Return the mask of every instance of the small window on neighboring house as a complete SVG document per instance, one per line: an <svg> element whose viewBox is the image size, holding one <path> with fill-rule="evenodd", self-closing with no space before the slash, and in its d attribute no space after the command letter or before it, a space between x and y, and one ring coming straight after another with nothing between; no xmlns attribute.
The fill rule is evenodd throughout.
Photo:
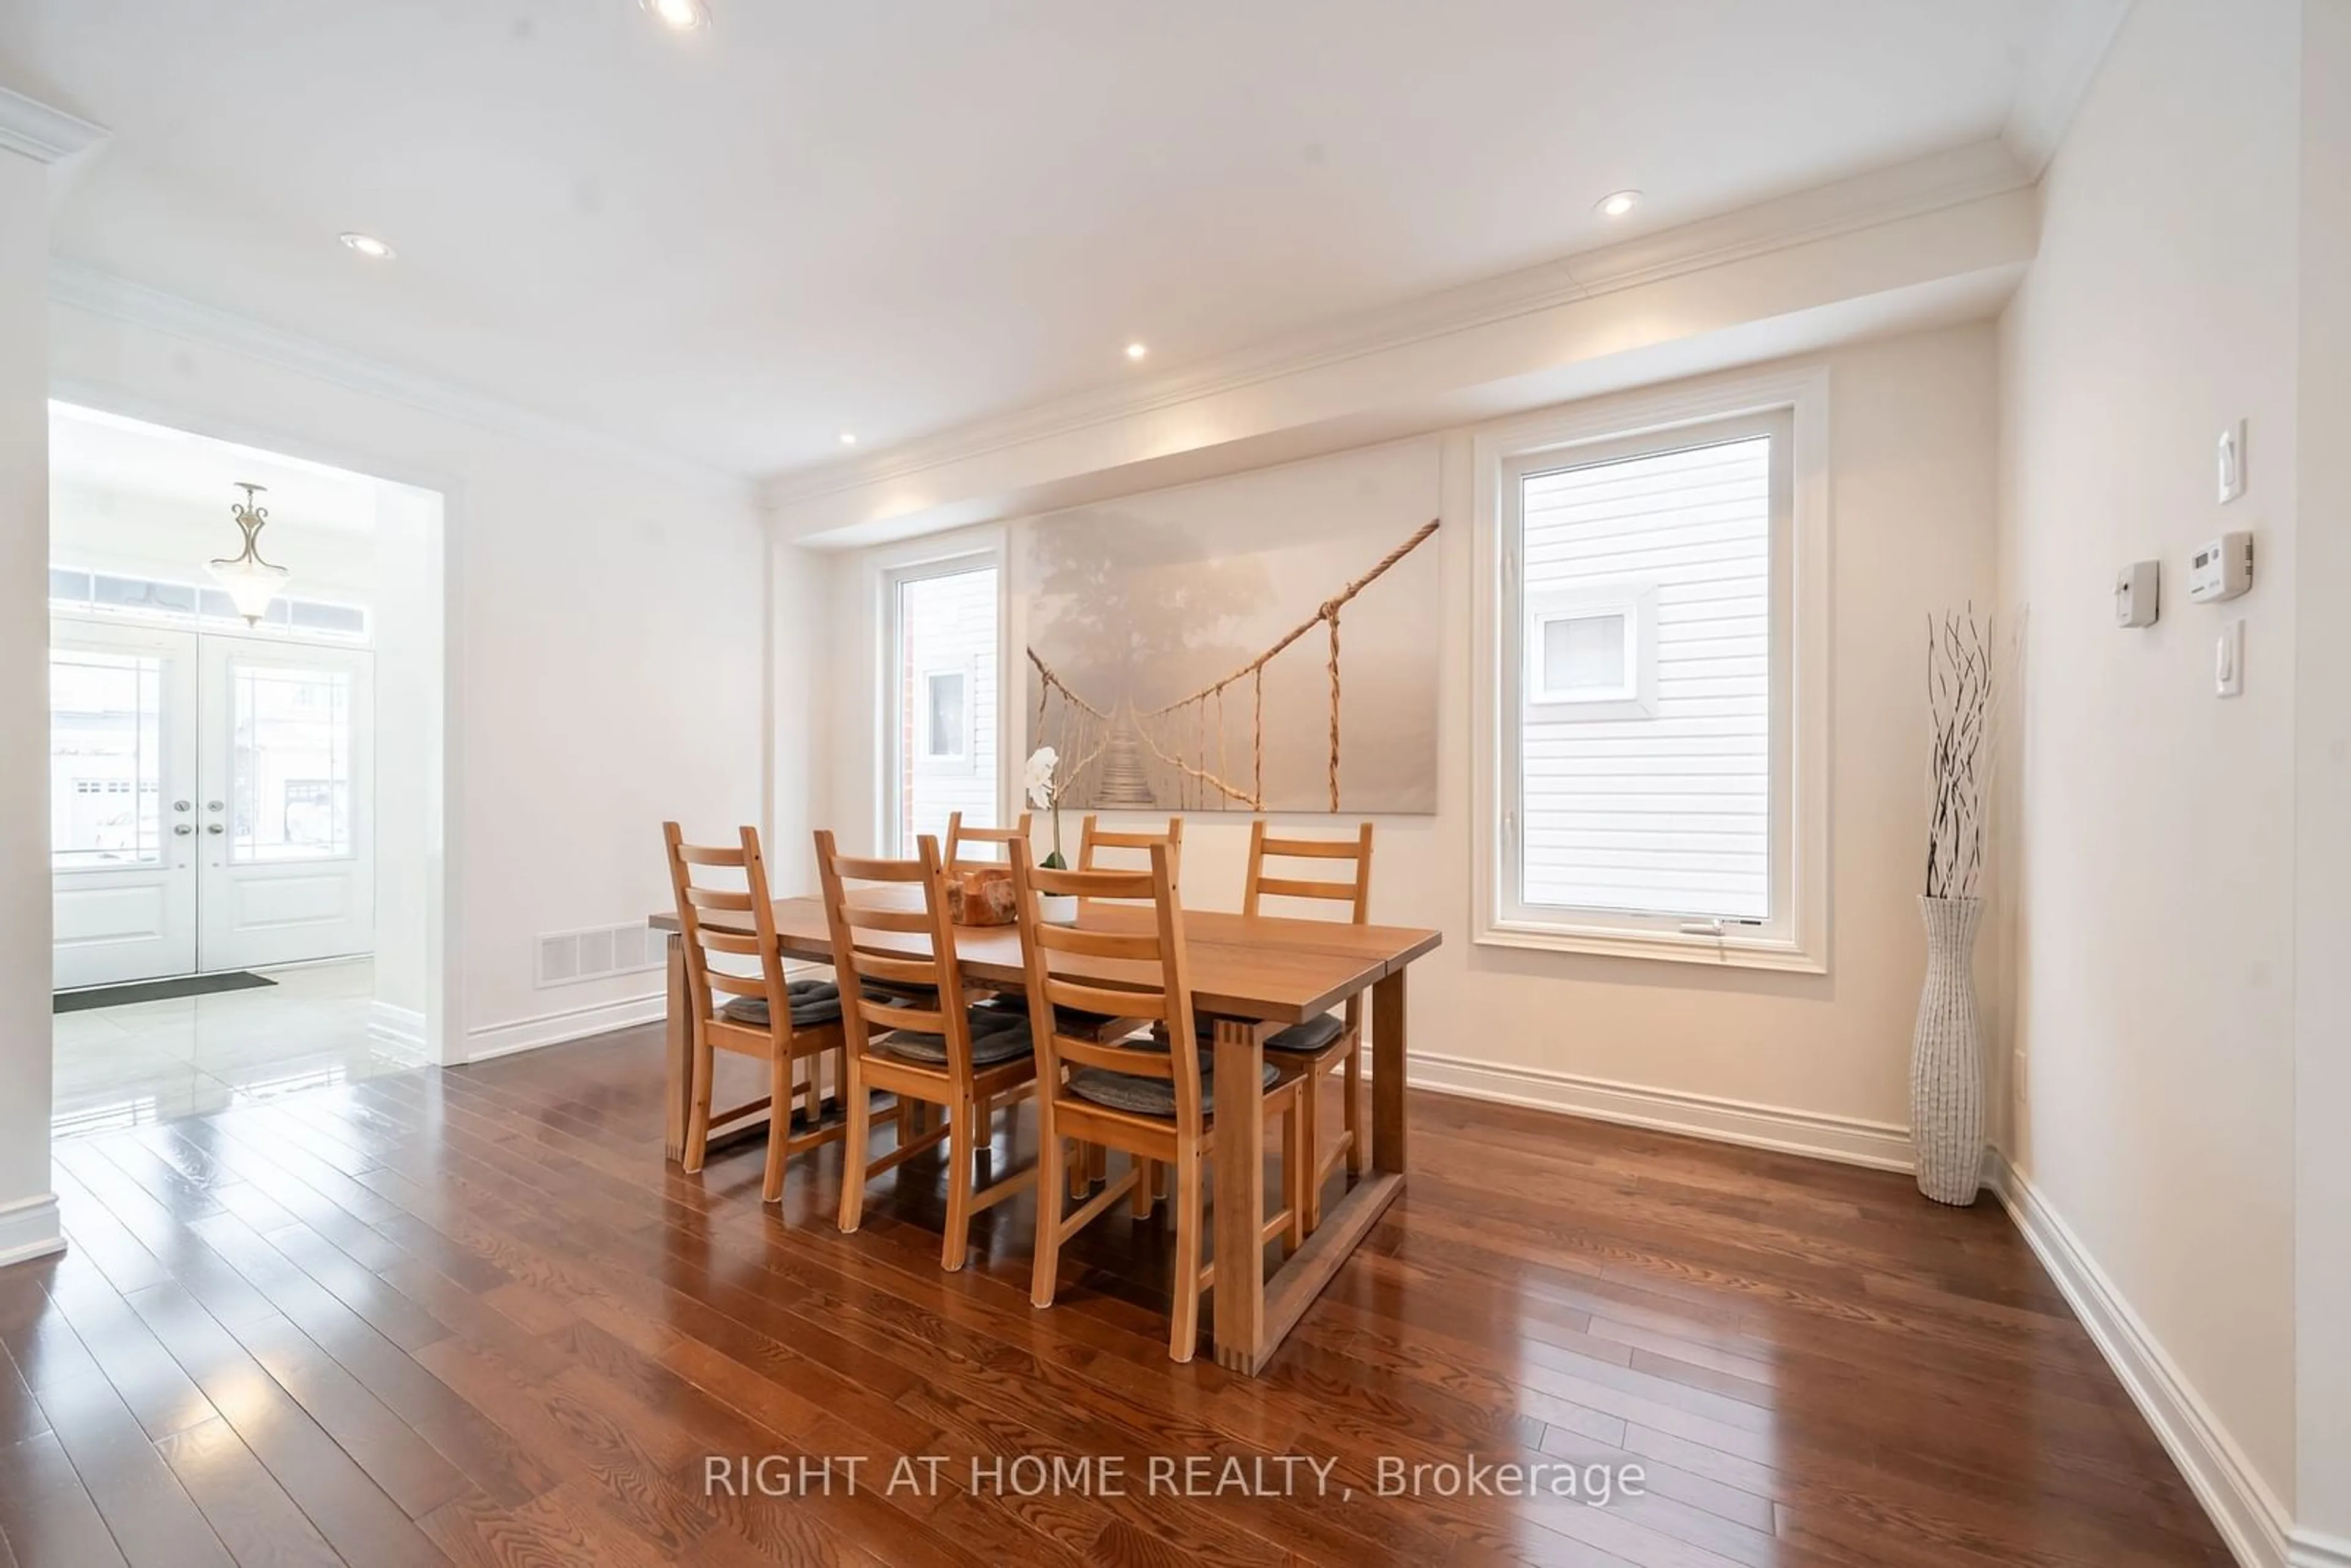
<svg viewBox="0 0 2351 1568"><path fill-rule="evenodd" d="M1544 700L1573 701L1625 696L1633 662L1625 644L1632 618L1624 612L1603 614L1561 614L1543 618Z"/></svg>
<svg viewBox="0 0 2351 1568"><path fill-rule="evenodd" d="M1529 706L1558 710L1542 716L1555 722L1651 716L1656 709L1656 590L1641 584L1604 584L1531 590L1526 596L1527 621L1524 645L1530 662L1524 679Z"/></svg>
<svg viewBox="0 0 2351 1568"><path fill-rule="evenodd" d="M925 758L935 762L958 762L968 757L967 679L963 670L933 672L925 676L926 727Z"/></svg>

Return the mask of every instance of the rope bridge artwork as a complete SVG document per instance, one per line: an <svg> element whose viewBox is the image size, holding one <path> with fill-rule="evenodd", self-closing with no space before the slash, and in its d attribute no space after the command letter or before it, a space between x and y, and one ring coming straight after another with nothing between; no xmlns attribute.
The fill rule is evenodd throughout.
<svg viewBox="0 0 2351 1568"><path fill-rule="evenodd" d="M1342 721L1347 674L1343 623L1383 634L1393 620L1433 627L1433 593L1391 592L1381 608L1356 602L1368 590L1384 582L1437 531L1437 519L1420 526L1253 653L1176 698L1144 705L1133 695L1084 692L1032 643L1027 653L1033 670L1030 737L1055 746L1063 758L1072 800L1102 809L1259 811L1279 810L1341 811L1351 731ZM1311 797L1300 787L1279 792L1269 787L1269 742L1295 756L1305 726L1311 725L1318 767ZM1374 689L1361 708L1386 728L1405 721L1416 703L1398 697L1392 714L1384 692ZM1392 681L1401 648L1378 646L1376 636L1364 656L1380 658ZM1434 724L1432 683L1426 764L1433 771ZM1351 810L1383 810L1381 800L1349 800ZM1308 694L1300 680L1311 674L1312 712L1297 711ZM1294 589L1274 591L1294 603ZM1426 664L1434 664L1433 634ZM1200 612L1215 613L1213 600Z"/></svg>

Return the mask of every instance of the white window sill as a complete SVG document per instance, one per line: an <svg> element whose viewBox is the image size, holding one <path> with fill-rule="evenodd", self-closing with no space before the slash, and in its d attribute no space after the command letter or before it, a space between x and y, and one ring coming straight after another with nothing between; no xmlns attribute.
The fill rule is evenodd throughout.
<svg viewBox="0 0 2351 1568"><path fill-rule="evenodd" d="M1637 931L1542 923L1493 921L1478 931L1473 939L1476 946L1557 952L1782 972L1826 974L1825 956L1806 951L1793 940L1752 936L1710 936L1664 931Z"/></svg>

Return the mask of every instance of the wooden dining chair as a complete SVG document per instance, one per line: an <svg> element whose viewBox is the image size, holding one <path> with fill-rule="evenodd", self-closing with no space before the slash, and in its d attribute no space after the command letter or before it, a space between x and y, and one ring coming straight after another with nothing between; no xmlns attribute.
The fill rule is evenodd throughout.
<svg viewBox="0 0 2351 1568"><path fill-rule="evenodd" d="M1325 1013L1273 1033L1265 1040L1265 1051L1308 1063L1301 1104L1305 1145L1314 1163L1303 1197L1304 1228L1310 1233L1319 1225L1322 1189L1343 1156L1352 1176L1362 1174L1368 1139L1362 1113L1361 1071L1363 998L1349 997L1340 1015ZM1367 924L1374 825L1363 822L1354 839L1274 838L1262 817L1253 821L1246 873L1242 914L1252 918L1261 913L1261 899L1270 895L1348 904L1353 925ZM1334 1067L1341 1071L1343 1084L1343 1131L1327 1154L1321 1151L1319 1084ZM1267 875L1269 859L1348 862L1348 874L1343 878Z"/></svg>
<svg viewBox="0 0 2351 1568"><path fill-rule="evenodd" d="M1170 1357L1188 1362L1196 1350L1200 1294L1213 1287L1218 1270L1259 1269L1261 1255L1203 1260L1205 1180L1214 1156L1213 1080L1207 1055L1197 1048L1169 1050L1165 1041L1193 1041L1196 1036L1182 911L1176 896L1172 844L1150 844L1147 872L1052 871L1034 866L1026 845L1014 846L1013 872L1032 1036L1037 1041L1040 1169L1052 1173L1064 1162L1063 1140L1127 1152L1131 1164L1125 1175L1065 1214L1059 1181L1040 1179L1031 1301L1040 1309L1053 1304L1061 1246L1127 1193L1147 1198L1152 1167L1172 1167L1176 1254L1170 1332ZM1294 1248L1300 1239L1300 1183L1311 1155L1302 1144L1299 1114L1301 1075L1267 1063L1258 1114L1283 1116L1283 1207L1259 1228L1260 1245L1286 1236ZM1046 924L1036 902L1040 893L1147 904L1155 916L1147 932ZM1132 1030L1161 1025L1161 1035L1134 1034L1109 1042L1061 1030L1055 1022L1061 1008L1121 1019ZM1069 977L1072 960L1120 960L1128 971L1115 985Z"/></svg>
<svg viewBox="0 0 2351 1568"><path fill-rule="evenodd" d="M834 1054L836 1088L845 1082L846 1044L838 987L831 981L787 981L778 944L764 862L756 828L742 826L735 846L686 845L679 823L669 821L664 831L685 962L692 1046L689 1116L681 1164L689 1174L703 1169L710 1133L766 1111L771 1119L762 1191L764 1202L779 1202L789 1156L843 1137L843 1122L823 1124L820 1059ZM716 1053L720 1050L761 1060L769 1066L769 1094L722 1112L712 1111ZM795 1131L793 1082L800 1062L809 1063L802 1130ZM740 886L719 886L696 877L697 869L740 873ZM712 955L756 961L746 973L713 966Z"/></svg>
<svg viewBox="0 0 2351 1568"><path fill-rule="evenodd" d="M945 844L945 870L951 876L965 871L1008 864L1010 844L1029 841L1032 813L1021 812L1016 824L1008 828L965 827L960 810L949 815ZM1004 859L967 859L962 852L967 846L980 843L1005 845Z"/></svg>
<svg viewBox="0 0 2351 1568"><path fill-rule="evenodd" d="M923 834L913 860L862 859L841 855L831 831L819 831L814 838L823 899L845 1009L847 1146L839 1226L846 1233L859 1229L866 1184L925 1150L947 1141L949 1153L942 1268L958 1271L966 1261L972 1217L1039 1185L1035 1165L983 1188L977 1186L977 1157L990 1145L994 1110L1001 1103L1017 1103L1033 1082L1036 1064L1026 1015L973 1006L963 983L949 918L945 871L936 838ZM877 1089L895 1094L900 1108L894 1148L876 1159L870 1149L870 1096ZM946 1124L922 1133L905 1113L915 1104L943 1107ZM848 883L872 884L852 901Z"/></svg>
<svg viewBox="0 0 2351 1568"><path fill-rule="evenodd" d="M1085 871L1113 869L1103 864L1099 852L1105 850L1147 852L1153 845L1163 844L1170 848L1170 878L1180 885L1180 862L1184 821L1180 815L1170 817L1164 831L1102 830L1095 814L1088 814L1082 821L1077 870Z"/></svg>
<svg viewBox="0 0 2351 1568"><path fill-rule="evenodd" d="M1112 869L1102 862L1101 851L1123 852L1120 857L1132 862L1156 843L1169 847L1171 876L1180 886L1180 857L1184 823L1181 815L1171 815L1163 831L1107 830L1101 827L1099 817L1090 813L1082 819L1078 869L1083 871ZM1088 1149L1080 1145L1081 1156L1072 1162L1069 1174L1071 1197L1082 1197L1094 1183L1104 1178L1106 1168L1105 1151L1098 1147ZM1076 1026L1081 1033L1089 1019L1085 1014L1065 1009L1062 1019L1065 1033ZM1096 1039L1108 1039L1115 1031L1106 1028L1116 1020L1092 1019ZM1081 915L1087 907L1086 901L1081 897L1077 904ZM1147 858L1134 869L1147 869Z"/></svg>

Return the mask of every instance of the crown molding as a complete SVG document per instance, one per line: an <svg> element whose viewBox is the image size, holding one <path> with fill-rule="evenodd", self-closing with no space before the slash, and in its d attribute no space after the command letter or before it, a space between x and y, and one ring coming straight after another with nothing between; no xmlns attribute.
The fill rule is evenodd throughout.
<svg viewBox="0 0 2351 1568"><path fill-rule="evenodd" d="M109 133L105 129L5 87L0 87L0 148L47 164L75 155L106 138Z"/></svg>
<svg viewBox="0 0 2351 1568"><path fill-rule="evenodd" d="M701 486L747 488L747 477L569 422L204 304L140 285L82 264L52 257L47 289L50 305L162 333L274 366L298 375L537 445L625 461Z"/></svg>
<svg viewBox="0 0 2351 1568"><path fill-rule="evenodd" d="M2053 11L2043 48L2034 54L2001 137L2032 182L2037 183L2051 162L2131 8L2132 0L2074 0Z"/></svg>
<svg viewBox="0 0 2351 1568"><path fill-rule="evenodd" d="M774 475L760 486L761 504L774 511L1034 442L1243 390L1257 384L1603 296L1928 214L2022 188L2032 182L2001 141L1987 140L1644 236L1403 302L1186 368L967 423L869 454Z"/></svg>

